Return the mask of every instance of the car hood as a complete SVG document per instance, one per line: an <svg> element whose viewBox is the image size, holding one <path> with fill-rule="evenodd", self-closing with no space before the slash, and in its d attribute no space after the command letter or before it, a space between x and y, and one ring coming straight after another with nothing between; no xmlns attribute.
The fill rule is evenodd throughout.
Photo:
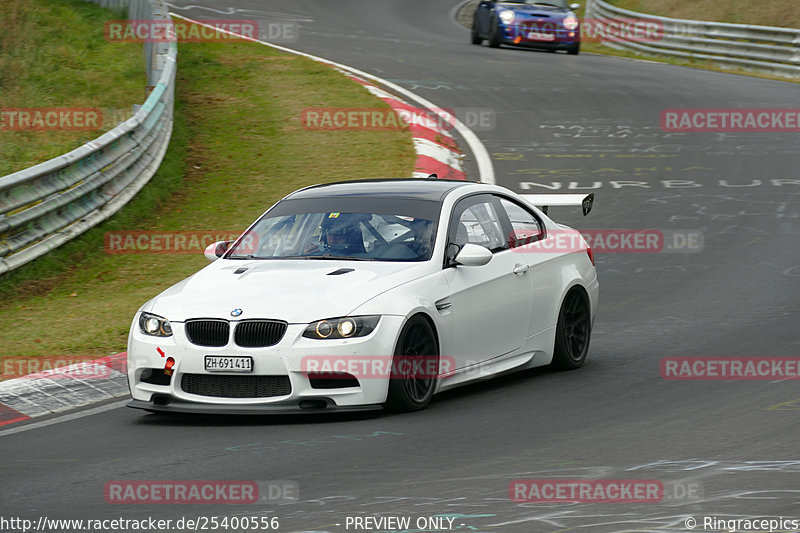
<svg viewBox="0 0 800 533"><path fill-rule="evenodd" d="M247 261L220 259L188 278L161 293L145 310L178 322L193 318L211 318L232 319L231 310L242 309L242 314L236 319L261 318L284 320L290 323L306 323L321 319L348 315L365 302L386 291L420 277L431 268L429 263L340 261L335 260Z"/></svg>

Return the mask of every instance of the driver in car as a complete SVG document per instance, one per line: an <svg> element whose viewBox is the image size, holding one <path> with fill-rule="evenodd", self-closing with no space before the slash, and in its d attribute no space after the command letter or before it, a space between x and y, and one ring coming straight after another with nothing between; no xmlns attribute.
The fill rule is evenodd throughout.
<svg viewBox="0 0 800 533"><path fill-rule="evenodd" d="M345 256L360 255L366 253L363 241L363 237L359 220L351 215L343 213L327 213L320 224L320 232L318 241L309 243L303 252L307 254L318 252Z"/></svg>

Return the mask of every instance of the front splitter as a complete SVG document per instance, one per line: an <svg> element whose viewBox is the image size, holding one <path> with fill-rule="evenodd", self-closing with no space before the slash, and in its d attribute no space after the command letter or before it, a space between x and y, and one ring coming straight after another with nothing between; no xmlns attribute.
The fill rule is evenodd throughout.
<svg viewBox="0 0 800 533"><path fill-rule="evenodd" d="M203 414L257 415L262 414L306 414L335 413L372 411L384 409L382 404L374 404L351 406L338 406L330 399L313 399L313 403L327 402L325 406L320 405L305 407L301 407L299 402L280 404L262 405L208 404L204 403L190 402L171 398L166 404L157 404L151 401L133 400L125 406L155 412L165 412Z"/></svg>

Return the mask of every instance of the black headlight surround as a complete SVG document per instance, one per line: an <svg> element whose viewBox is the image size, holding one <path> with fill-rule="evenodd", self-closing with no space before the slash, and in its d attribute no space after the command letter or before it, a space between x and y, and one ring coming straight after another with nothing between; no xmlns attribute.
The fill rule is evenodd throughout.
<svg viewBox="0 0 800 533"><path fill-rule="evenodd" d="M165 318L151 313L141 312L138 323L141 332L146 335L157 337L171 337L173 334L170 322ZM158 324L155 331L147 328L146 323L151 320L156 320Z"/></svg>
<svg viewBox="0 0 800 533"><path fill-rule="evenodd" d="M347 316L324 319L310 323L305 329L303 333L303 337L316 340L345 339L367 336L374 331L380 319L380 315L365 315L363 316ZM356 326L351 334L347 335L347 323L351 322ZM326 335L327 331L331 332Z"/></svg>

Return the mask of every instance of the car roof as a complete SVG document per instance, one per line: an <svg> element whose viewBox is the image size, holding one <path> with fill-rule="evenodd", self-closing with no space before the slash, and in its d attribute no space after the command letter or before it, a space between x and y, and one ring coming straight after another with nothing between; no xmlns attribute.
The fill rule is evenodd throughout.
<svg viewBox="0 0 800 533"><path fill-rule="evenodd" d="M284 200L322 198L337 196L355 197L372 195L387 198L403 198L436 201L442 201L447 194L460 187L474 185L479 182L430 178L387 178L385 179L374 179L354 180L315 185L301 189L285 197Z"/></svg>

